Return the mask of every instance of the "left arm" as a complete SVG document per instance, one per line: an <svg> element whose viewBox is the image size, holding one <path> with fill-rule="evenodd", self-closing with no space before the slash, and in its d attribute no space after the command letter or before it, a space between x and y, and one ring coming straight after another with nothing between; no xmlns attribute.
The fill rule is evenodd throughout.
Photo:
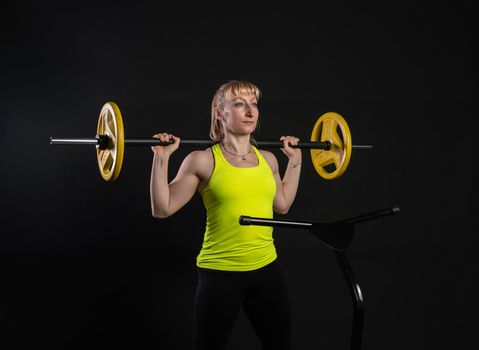
<svg viewBox="0 0 479 350"><path fill-rule="evenodd" d="M289 147L288 143L294 145L300 140L292 137L282 137L283 145L282 151L287 155L289 159L286 170L282 179L280 177L278 163L276 158L271 152L262 151L263 156L264 156L271 168L276 182L277 189L273 204L274 211L280 214L286 214L289 210L295 199L298 187L301 170L301 164L302 158L301 149Z"/></svg>

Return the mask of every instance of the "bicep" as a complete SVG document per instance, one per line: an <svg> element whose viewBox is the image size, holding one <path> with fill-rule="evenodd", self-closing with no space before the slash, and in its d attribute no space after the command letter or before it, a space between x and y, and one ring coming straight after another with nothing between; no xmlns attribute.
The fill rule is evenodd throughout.
<svg viewBox="0 0 479 350"><path fill-rule="evenodd" d="M277 160L273 153L265 152L264 151L263 155L271 169L276 185L276 191L273 204L273 208L275 212L281 213L284 210L282 210L284 202L283 187L282 181L279 172L279 168Z"/></svg>
<svg viewBox="0 0 479 350"><path fill-rule="evenodd" d="M185 205L193 196L200 182L200 179L195 168L196 164L195 158L189 154L182 163L175 178L169 184L170 195L169 200L169 208L172 214Z"/></svg>

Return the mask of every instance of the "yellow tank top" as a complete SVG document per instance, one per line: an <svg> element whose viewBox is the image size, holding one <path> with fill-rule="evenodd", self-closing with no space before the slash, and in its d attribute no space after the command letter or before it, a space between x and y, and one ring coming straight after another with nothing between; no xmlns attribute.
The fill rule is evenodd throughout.
<svg viewBox="0 0 479 350"><path fill-rule="evenodd" d="M259 151L253 145L252 147L258 158L259 162L257 166L246 168L235 167L226 161L217 143L212 148L215 164L213 172L206 187L200 193L207 211L207 221L202 248L197 258L197 266L210 269L232 271L246 271L258 269L275 260L277 256L272 235L273 227L259 226L243 226L239 224L239 216L244 215L268 218L273 218L273 202L276 191L276 183L270 167Z"/></svg>

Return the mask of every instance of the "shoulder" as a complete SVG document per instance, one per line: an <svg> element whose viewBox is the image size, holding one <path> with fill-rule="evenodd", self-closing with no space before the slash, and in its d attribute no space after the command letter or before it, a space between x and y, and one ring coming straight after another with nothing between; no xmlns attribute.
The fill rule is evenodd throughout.
<svg viewBox="0 0 479 350"><path fill-rule="evenodd" d="M278 164L276 156L271 152L270 151L262 150L258 150L262 156L263 156L274 172L278 169Z"/></svg>
<svg viewBox="0 0 479 350"><path fill-rule="evenodd" d="M212 153L211 148L206 149L194 151L188 154L183 161L183 166L187 167L190 172L197 173L203 173L211 168L214 164L214 159Z"/></svg>
<svg viewBox="0 0 479 350"><path fill-rule="evenodd" d="M276 160L276 156L271 152L270 151L262 150L258 149L258 150L262 155L265 159L270 160Z"/></svg>
<svg viewBox="0 0 479 350"><path fill-rule="evenodd" d="M193 165L196 164L200 164L206 162L213 161L213 157L212 153L211 148L207 148L209 149L201 150L197 150L190 153L185 157L184 161Z"/></svg>

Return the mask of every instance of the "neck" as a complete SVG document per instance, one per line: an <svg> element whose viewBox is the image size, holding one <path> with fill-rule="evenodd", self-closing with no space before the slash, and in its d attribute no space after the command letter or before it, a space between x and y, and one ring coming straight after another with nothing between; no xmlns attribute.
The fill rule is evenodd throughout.
<svg viewBox="0 0 479 350"><path fill-rule="evenodd" d="M246 154L249 150L251 146L250 145L250 135L225 135L225 136L221 142L228 150L237 154Z"/></svg>

